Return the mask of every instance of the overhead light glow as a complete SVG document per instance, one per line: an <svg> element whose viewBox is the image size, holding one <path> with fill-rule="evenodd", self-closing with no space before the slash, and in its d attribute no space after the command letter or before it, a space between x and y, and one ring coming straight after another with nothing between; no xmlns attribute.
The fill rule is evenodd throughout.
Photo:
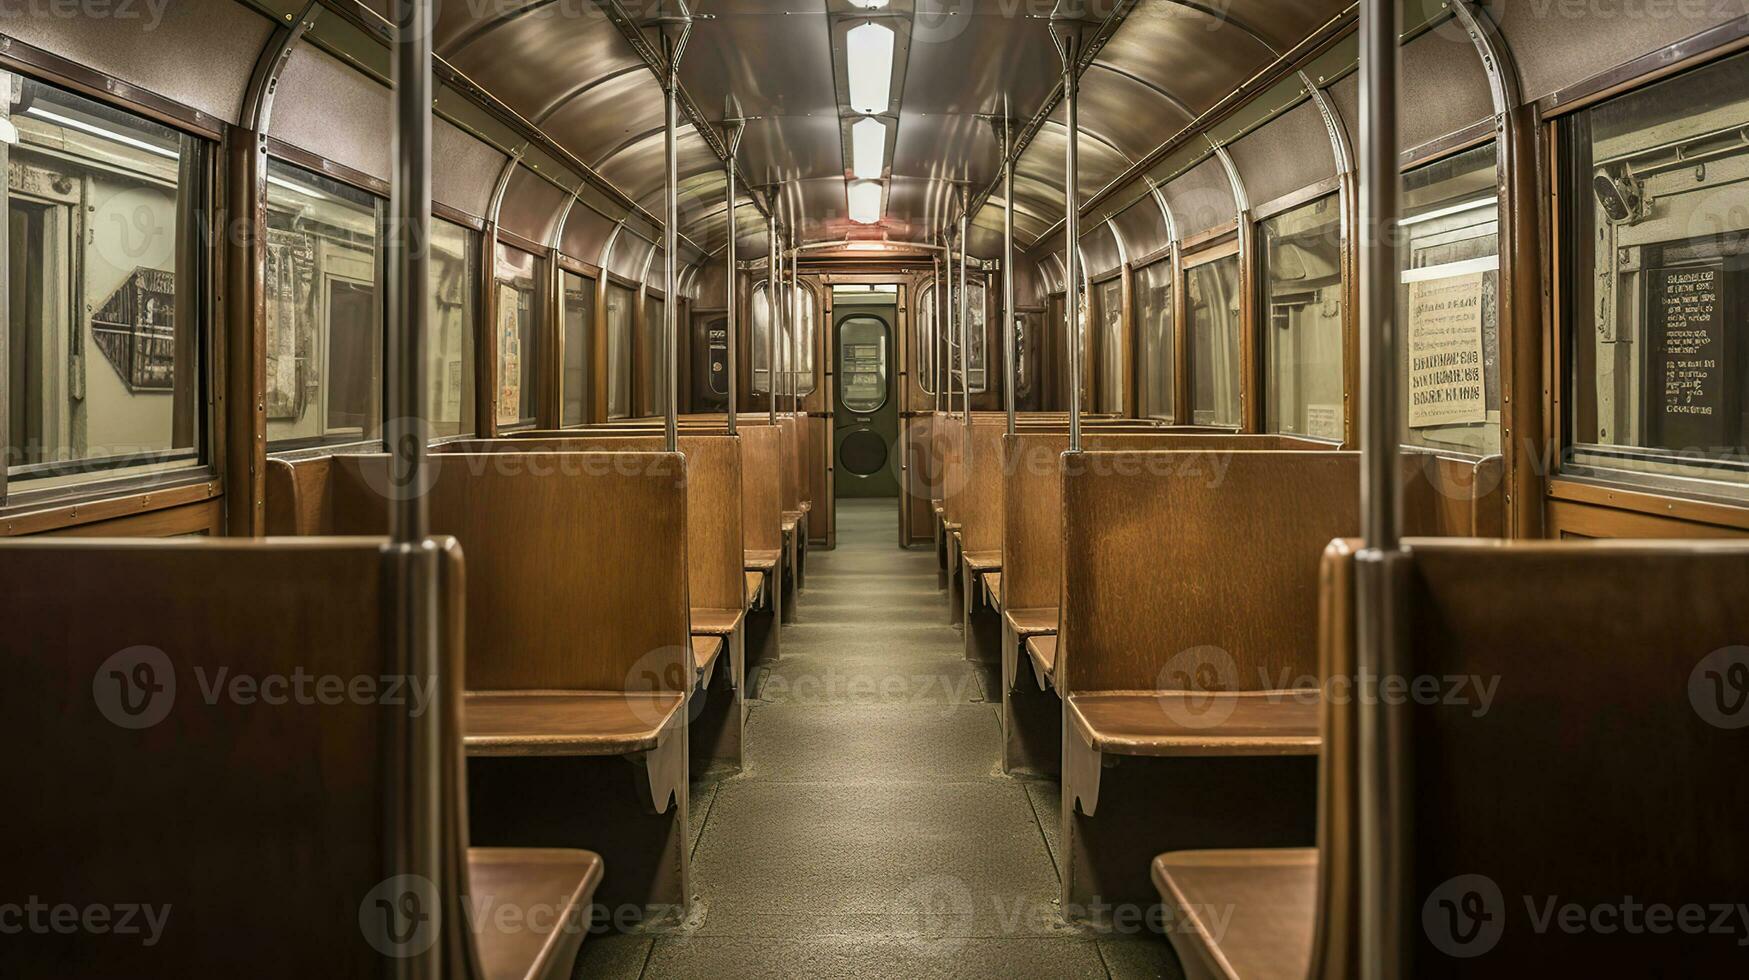
<svg viewBox="0 0 1749 980"><path fill-rule="evenodd" d="M849 217L854 222L864 224L872 224L880 221L882 214L882 185L876 181L854 181L849 184L847 191Z"/></svg>
<svg viewBox="0 0 1749 980"><path fill-rule="evenodd" d="M852 5L864 9L874 9L885 8L888 4L888 0L851 0Z"/></svg>
<svg viewBox="0 0 1749 980"><path fill-rule="evenodd" d="M886 138L886 125L876 118L862 118L851 126L854 177L861 179L877 180L882 176Z"/></svg>
<svg viewBox="0 0 1749 980"><path fill-rule="evenodd" d="M870 22L849 30L846 35L847 74L851 106L856 111L863 113L885 112L889 106L894 54L895 35L889 27Z"/></svg>

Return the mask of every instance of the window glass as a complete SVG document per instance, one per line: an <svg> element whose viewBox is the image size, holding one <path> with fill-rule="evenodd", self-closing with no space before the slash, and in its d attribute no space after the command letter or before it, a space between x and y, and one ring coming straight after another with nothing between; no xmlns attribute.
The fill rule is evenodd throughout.
<svg viewBox="0 0 1749 980"><path fill-rule="evenodd" d="M924 393L935 394L939 365L938 352L939 340L936 301L936 290L934 284L925 284L918 290L918 299L913 316L916 340L914 361L916 365L917 380Z"/></svg>
<svg viewBox="0 0 1749 980"><path fill-rule="evenodd" d="M1402 373L1408 445L1481 455L1500 452L1500 415L1498 301L1498 220L1495 147L1491 142L1404 175L1404 229L1407 238L1403 284L1399 294L1404 351Z"/></svg>
<svg viewBox="0 0 1749 980"><path fill-rule="evenodd" d="M762 282L755 286L751 300L752 322L752 335L753 393L769 394L771 381L770 363L772 336L770 296L767 284ZM779 324L775 340L777 347L775 354L780 371L797 359L797 353L791 347L791 331L789 327L791 318L799 320L804 313L800 308L790 317L780 316L784 311L779 308ZM785 303L792 294L786 283L780 287L777 294L777 303ZM783 396L790 392L786 376L779 374L778 395ZM811 370L812 350L804 351L804 362ZM811 336L810 323L801 321L805 336ZM804 394L812 390L812 384L804 381ZM812 304L797 304L804 307Z"/></svg>
<svg viewBox="0 0 1749 980"><path fill-rule="evenodd" d="M431 299L429 309L429 356L427 362L427 415L433 436L445 437L475 433L475 347L476 301L478 285L477 236L465 228L437 218L431 222Z"/></svg>
<svg viewBox="0 0 1749 980"><path fill-rule="evenodd" d="M1239 255L1233 254L1186 270L1186 299L1189 324L1191 421L1197 425L1237 428L1241 423L1241 397Z"/></svg>
<svg viewBox="0 0 1749 980"><path fill-rule="evenodd" d="M1737 56L1596 105L1563 122L1574 158L1565 181L1569 337L1567 373L1570 443L1564 470L1648 487L1742 501L1749 496L1749 393L1749 183L1749 58Z"/></svg>
<svg viewBox="0 0 1749 980"><path fill-rule="evenodd" d="M969 371L965 373L965 385L974 394L983 393L987 387L986 373L987 367L987 289L981 278L968 276L964 290L966 325L963 334L959 322L961 293L956 279L947 293L950 303L951 339L952 343L950 364L957 380L962 372L961 342L970 348Z"/></svg>
<svg viewBox="0 0 1749 980"><path fill-rule="evenodd" d="M1340 441L1344 438L1343 367L1343 301L1341 223L1338 198L1333 194L1261 222L1259 233L1265 303L1263 356L1265 360L1265 431Z"/></svg>
<svg viewBox="0 0 1749 980"><path fill-rule="evenodd" d="M1097 337L1099 378L1097 411L1121 415L1126 409L1123 334L1122 281L1120 276L1098 284L1094 288L1097 292L1099 332Z"/></svg>
<svg viewBox="0 0 1749 980"><path fill-rule="evenodd" d="M1040 310L1021 311L1017 317L1015 352L1016 388L1016 402L1027 410L1037 410L1039 348L1041 343L1044 315Z"/></svg>
<svg viewBox="0 0 1749 980"><path fill-rule="evenodd" d="M793 359L797 376L794 381L794 391L801 395L811 394L816 388L815 353L818 335L819 303L817 295L813 288L803 285L796 294L797 349Z"/></svg>
<svg viewBox="0 0 1749 980"><path fill-rule="evenodd" d="M366 193L277 160L268 161L266 257L264 262L266 405L269 450L380 440L384 338L379 238L384 202Z"/></svg>
<svg viewBox="0 0 1749 980"><path fill-rule="evenodd" d="M665 415L666 409L664 382L666 375L664 337L665 331L665 302L657 296L646 294L642 342L640 347L641 361L639 366L640 390L639 403L641 416Z"/></svg>
<svg viewBox="0 0 1749 980"><path fill-rule="evenodd" d="M839 376L841 380L841 400L848 412L873 414L886 404L889 372L889 339L886 324L878 318L867 316L856 316L845 319L839 326Z"/></svg>
<svg viewBox="0 0 1749 980"><path fill-rule="evenodd" d="M536 286L538 261L534 255L499 242L496 255L496 285L498 292L498 320L495 331L498 354L498 386L497 421L502 428L534 425L538 411L540 342L539 337L540 312Z"/></svg>
<svg viewBox="0 0 1749 980"><path fill-rule="evenodd" d="M1134 300L1136 306L1138 351L1138 409L1141 416L1170 421L1174 419L1176 352L1173 319L1174 314L1172 264L1168 259L1136 270L1133 281Z"/></svg>
<svg viewBox="0 0 1749 980"><path fill-rule="evenodd" d="M10 304L7 343L0 346L8 406L6 476L12 493L197 466L203 462L207 416L203 396L201 267L178 261L179 242L194 240L205 204L200 181L205 149L195 138L33 80L0 72L0 117L15 129L8 170Z"/></svg>
<svg viewBox="0 0 1749 980"><path fill-rule="evenodd" d="M629 287L610 282L606 292L606 314L608 370L608 418L613 419L628 418L631 413L632 364L632 316L636 293Z"/></svg>
<svg viewBox="0 0 1749 980"><path fill-rule="evenodd" d="M587 417L590 388L589 370L595 295L595 281L565 270L561 280L564 345L564 366L562 426L582 425Z"/></svg>

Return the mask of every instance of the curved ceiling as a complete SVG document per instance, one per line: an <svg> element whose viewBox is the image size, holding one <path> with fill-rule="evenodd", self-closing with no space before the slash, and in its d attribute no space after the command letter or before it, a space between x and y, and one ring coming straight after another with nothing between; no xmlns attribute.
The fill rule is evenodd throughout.
<svg viewBox="0 0 1749 980"><path fill-rule="evenodd" d="M984 202L975 217L974 251L1000 240L1001 119L1029 137L1016 164L1017 237L1028 248L1052 231L1063 215L1065 109L1059 97L1061 70L1049 15L1072 0L955 0L846 0L691 0L692 25L679 68L689 107L679 134L681 232L711 253L725 244L725 180L719 151L730 121L745 124L737 158L744 192L775 208L788 237L804 242L862 238L935 242L950 230L966 202ZM662 214L663 94L652 64L661 48L653 27L637 19L680 0L501 0L492 4L443 3L434 37L436 53L653 214ZM1266 67L1345 12L1346 0L1085 0L1075 6L1092 56L1081 58L1079 186L1083 198L1135 177L1137 166ZM871 20L891 26L897 36L892 100L882 117L890 128L882 180L882 218L869 226L848 220L848 121L860 117L845 105L844 31ZM738 209L743 255L763 255L766 238L755 211ZM694 119L711 128L710 140L692 127Z"/></svg>

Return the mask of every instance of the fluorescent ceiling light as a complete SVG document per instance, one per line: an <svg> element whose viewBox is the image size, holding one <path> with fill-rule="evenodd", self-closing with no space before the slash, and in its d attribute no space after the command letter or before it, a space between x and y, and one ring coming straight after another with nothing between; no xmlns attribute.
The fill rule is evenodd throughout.
<svg viewBox="0 0 1749 980"><path fill-rule="evenodd" d="M864 117L851 126L854 177L861 179L877 180L882 176L886 138L886 125L879 119Z"/></svg>
<svg viewBox="0 0 1749 980"><path fill-rule="evenodd" d="M872 9L885 8L888 4L888 0L850 0L852 5L864 9Z"/></svg>
<svg viewBox="0 0 1749 980"><path fill-rule="evenodd" d="M882 185L876 181L853 181L848 185L847 192L850 219L854 222L865 224L872 224L880 221L882 214Z"/></svg>
<svg viewBox="0 0 1749 980"><path fill-rule="evenodd" d="M26 114L34 116L71 128L141 150L166 159L179 160L181 156L177 152L67 116L38 107L32 106L26 110Z"/></svg>
<svg viewBox="0 0 1749 980"><path fill-rule="evenodd" d="M854 110L864 113L885 112L889 106L894 53L894 33L888 26L870 22L849 30L846 35L847 72L851 106Z"/></svg>

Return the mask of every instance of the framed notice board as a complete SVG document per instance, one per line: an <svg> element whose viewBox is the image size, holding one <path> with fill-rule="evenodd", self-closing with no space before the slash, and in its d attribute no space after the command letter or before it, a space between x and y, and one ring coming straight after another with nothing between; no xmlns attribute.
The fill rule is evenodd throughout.
<svg viewBox="0 0 1749 980"><path fill-rule="evenodd" d="M1645 276L1645 306L1648 329L1645 368L1644 428L1649 446L1675 451L1713 451L1741 446L1743 434L1744 347L1742 322L1745 263L1742 256L1720 254L1720 249L1699 243L1684 243L1659 249Z"/></svg>

